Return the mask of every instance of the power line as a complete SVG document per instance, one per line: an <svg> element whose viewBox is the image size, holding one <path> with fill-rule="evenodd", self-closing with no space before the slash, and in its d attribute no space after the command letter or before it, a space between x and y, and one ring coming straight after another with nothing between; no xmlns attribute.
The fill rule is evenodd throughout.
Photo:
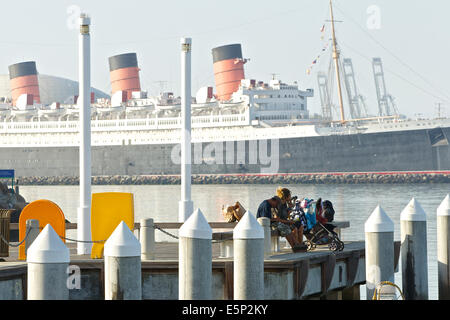
<svg viewBox="0 0 450 320"><path fill-rule="evenodd" d="M43 43L29 42L9 41L0 41L0 45L7 45L30 46L39 46L46 47L65 46L73 46L77 45L77 42L69 43Z"/></svg>
<svg viewBox="0 0 450 320"><path fill-rule="evenodd" d="M344 13L344 12L339 6L335 5L335 6L345 17L349 19L361 30L367 35L377 44L387 52L399 62L408 69L415 74L425 82L432 88L450 100L450 97L444 92L439 88L438 88L428 80L416 71L410 66L407 64L400 58L387 48L379 41L375 38L368 32L362 27L360 25L356 20L349 16Z"/></svg>
<svg viewBox="0 0 450 320"><path fill-rule="evenodd" d="M212 33L215 34L220 31L244 27L245 26L270 20L272 20L277 17L292 14L299 12L304 12L304 8L296 10L289 10L273 14L263 17L258 18L238 24L231 25L220 27L214 29L210 29L206 28L205 31L190 34L191 37L200 37L204 35L207 35ZM178 36L173 35L173 36L162 37L158 38L157 37L144 40L133 41L119 42L97 42L98 44L103 45L133 44L136 44L152 42L157 40L160 41L176 39L180 38L179 34Z"/></svg>
<svg viewBox="0 0 450 320"><path fill-rule="evenodd" d="M400 75L384 67L384 70L394 75L402 80L406 82L425 93L437 99L450 103L450 100L442 99L442 97L440 97L418 86L412 82ZM349 46L342 41L339 42L344 45L344 46L370 62L371 62L371 59L358 51Z"/></svg>

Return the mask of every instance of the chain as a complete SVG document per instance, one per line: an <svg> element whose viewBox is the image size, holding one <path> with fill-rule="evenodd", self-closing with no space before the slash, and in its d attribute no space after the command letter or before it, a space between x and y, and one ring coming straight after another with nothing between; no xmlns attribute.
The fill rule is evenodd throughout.
<svg viewBox="0 0 450 320"><path fill-rule="evenodd" d="M4 238L2 234L0 234L0 239L9 246L13 247L17 247L21 245L27 238L30 232L33 228L29 228L27 232L24 239L18 243L17 244L13 244L9 242ZM102 243L106 242L106 240L90 241L85 241L68 238L62 236L58 236L62 239L69 241L85 243Z"/></svg>
<svg viewBox="0 0 450 320"><path fill-rule="evenodd" d="M159 227L154 225L154 228L157 229L167 235L173 238L178 239L179 239L179 237L166 231ZM230 241L228 240L212 240L212 243L221 243L226 241Z"/></svg>
<svg viewBox="0 0 450 320"><path fill-rule="evenodd" d="M58 236L62 239L69 241L84 243L103 243L107 241L105 240L90 241L86 240L87 241L73 239L64 237L62 236Z"/></svg>
<svg viewBox="0 0 450 320"><path fill-rule="evenodd" d="M16 244L13 244L11 243L3 237L3 236L0 232L0 239L6 244L11 247L19 247L27 238L30 233L30 231L34 228L29 228L23 240Z"/></svg>
<svg viewBox="0 0 450 320"><path fill-rule="evenodd" d="M70 241L78 242L91 243L102 243L106 242L106 240L90 241L84 241L72 239L60 236L60 238ZM161 228L157 226L154 226L154 228L171 237L178 240L179 238L179 237L166 231ZM216 240L218 241L213 241L213 243L218 243L226 241L227 240Z"/></svg>
<svg viewBox="0 0 450 320"><path fill-rule="evenodd" d="M173 238L178 239L179 239L179 237L168 232L159 227L154 225L154 228L159 230L160 231Z"/></svg>
<svg viewBox="0 0 450 320"><path fill-rule="evenodd" d="M61 236L59 236L60 238L68 241L84 243L102 243L106 242L106 240L88 241L78 240L65 237ZM9 243L0 233L0 238L8 245L13 247L17 247L21 245L26 239L28 236L31 229L29 229L24 239L19 243L14 245ZM178 240L180 238L179 237L166 231L161 228L157 226L154 226L154 228L171 237ZM228 240L214 240L211 242L215 243L219 243L227 241Z"/></svg>

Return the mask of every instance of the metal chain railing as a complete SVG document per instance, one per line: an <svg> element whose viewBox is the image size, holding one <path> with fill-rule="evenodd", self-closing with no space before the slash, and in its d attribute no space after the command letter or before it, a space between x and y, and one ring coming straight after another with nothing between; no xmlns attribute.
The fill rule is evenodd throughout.
<svg viewBox="0 0 450 320"><path fill-rule="evenodd" d="M179 237L159 227L155 225L154 224L154 229L156 229L169 236L175 239L179 240ZM224 239L226 240L212 240L212 243L221 243L230 240Z"/></svg>
<svg viewBox="0 0 450 320"><path fill-rule="evenodd" d="M14 244L5 239L1 233L0 234L0 239L9 246L12 247L17 247L21 245L27 239L30 232L33 228L29 228L27 232L24 239L18 243L14 243ZM73 239L61 236L58 236L62 239L69 241L85 243L103 243L107 241L105 240L89 241L85 241L81 240Z"/></svg>
<svg viewBox="0 0 450 320"><path fill-rule="evenodd" d="M90 241L84 241L73 239L68 238L60 236L60 238L70 241L76 242L91 243L102 243L106 242L106 240ZM159 227L154 225L154 229L156 229L169 236L177 240L179 240L179 237ZM223 242L228 240L214 240L213 243L218 243Z"/></svg>
<svg viewBox="0 0 450 320"><path fill-rule="evenodd" d="M59 236L60 238L68 241L84 243L103 243L107 241L108 240L81 240L73 239L61 236Z"/></svg>
<svg viewBox="0 0 450 320"><path fill-rule="evenodd" d="M159 227L155 225L153 227L158 230L167 235L178 240L179 238L179 237L166 231Z"/></svg>
<svg viewBox="0 0 450 320"><path fill-rule="evenodd" d="M25 242L29 235L32 229L35 229L33 228L29 228L23 240L16 244L10 243L7 239L6 240L0 232L0 239L6 244L11 247L18 247L24 242Z"/></svg>
<svg viewBox="0 0 450 320"><path fill-rule="evenodd" d="M79 240L61 236L59 236L60 238L65 240L68 241L84 243L104 243L108 240L93 240L89 241L85 240ZM17 247L21 245L27 238L30 232L33 228L29 228L23 240L16 244L13 244L9 242L0 234L0 239L4 242L9 246L13 247ZM154 226L154 228L171 237L175 239L179 240L179 237L157 226ZM219 243L224 242L229 240L214 240L211 242L215 243Z"/></svg>

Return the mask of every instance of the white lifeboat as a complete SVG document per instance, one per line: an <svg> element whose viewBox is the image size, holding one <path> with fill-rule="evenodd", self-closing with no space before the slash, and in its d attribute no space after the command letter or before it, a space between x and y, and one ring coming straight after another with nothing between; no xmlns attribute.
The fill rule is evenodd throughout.
<svg viewBox="0 0 450 320"><path fill-rule="evenodd" d="M16 106L11 108L11 115L16 117L23 118L30 118L38 115L38 108L33 102L33 95L31 94L23 94L18 97L18 98L16 102Z"/></svg>
<svg viewBox="0 0 450 320"><path fill-rule="evenodd" d="M41 118L43 116L50 117L58 117L63 116L66 112L65 108L61 107L60 103L58 102L54 102L49 106L45 108L40 108L42 109L38 110L38 114Z"/></svg>

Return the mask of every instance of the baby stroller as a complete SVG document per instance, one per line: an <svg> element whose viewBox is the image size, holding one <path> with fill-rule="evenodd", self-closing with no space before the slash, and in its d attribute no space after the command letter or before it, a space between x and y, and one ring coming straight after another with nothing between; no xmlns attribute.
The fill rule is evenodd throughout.
<svg viewBox="0 0 450 320"><path fill-rule="evenodd" d="M304 235L307 240L305 242L308 251L315 249L319 245L323 245L328 244L329 249L334 252L341 251L344 249L344 243L339 238L337 234L334 230L337 227L331 223L322 224L322 223L316 220L315 204L313 199L308 199L306 198L301 201L296 201L292 212L291 217L296 223L304 226Z"/></svg>
<svg viewBox="0 0 450 320"><path fill-rule="evenodd" d="M305 242L308 251L315 249L319 245L324 245L328 244L329 249L334 252L341 251L344 249L344 244L339 238L336 232L332 231L337 227L331 223L323 224L317 221L316 225L310 230L307 230L304 234L307 240Z"/></svg>

